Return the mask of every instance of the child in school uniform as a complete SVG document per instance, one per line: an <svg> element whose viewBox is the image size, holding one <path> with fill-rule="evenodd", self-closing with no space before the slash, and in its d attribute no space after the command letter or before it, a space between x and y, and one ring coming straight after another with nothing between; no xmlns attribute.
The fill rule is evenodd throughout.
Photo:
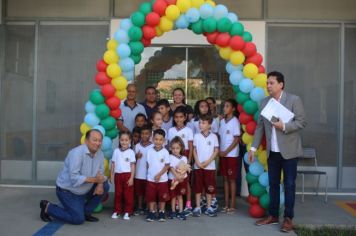
<svg viewBox="0 0 356 236"><path fill-rule="evenodd" d="M163 122L161 127L168 133L168 131L173 125L173 118L171 115L171 111L169 101L166 99L162 99L158 101L157 104L158 111L162 114Z"/></svg>
<svg viewBox="0 0 356 236"><path fill-rule="evenodd" d="M190 125L194 127L193 130L194 134L201 132L199 124L200 117L204 115L208 115L211 116L211 113L209 105L207 101L205 100L201 100L197 101L194 108L195 116L190 122L193 123ZM219 122L215 119L213 119L211 126L211 132L217 134L218 132L219 126Z"/></svg>

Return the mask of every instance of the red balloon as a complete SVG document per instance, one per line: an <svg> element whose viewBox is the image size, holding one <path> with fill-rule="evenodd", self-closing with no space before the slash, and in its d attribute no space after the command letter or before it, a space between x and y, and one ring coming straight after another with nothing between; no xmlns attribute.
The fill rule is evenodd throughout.
<svg viewBox="0 0 356 236"><path fill-rule="evenodd" d="M259 73L265 73L265 67L263 65L259 65L258 69Z"/></svg>
<svg viewBox="0 0 356 236"><path fill-rule="evenodd" d="M255 44L251 42L247 42L246 44L245 42L245 47L241 50L247 58L248 57L249 57L255 54L257 51Z"/></svg>
<svg viewBox="0 0 356 236"><path fill-rule="evenodd" d="M254 205L250 206L249 211L250 216L254 218L260 218L264 216L265 214L265 210L258 204L252 204Z"/></svg>
<svg viewBox="0 0 356 236"><path fill-rule="evenodd" d="M167 3L163 0L157 0L153 5L153 11L157 13L161 16L165 15L165 11L167 7Z"/></svg>
<svg viewBox="0 0 356 236"><path fill-rule="evenodd" d="M155 12L151 12L146 15L146 24L153 27L157 26L160 22L160 15Z"/></svg>
<svg viewBox="0 0 356 236"><path fill-rule="evenodd" d="M104 97L108 98L114 96L116 91L114 86L113 86L110 84L105 84L107 85L103 85L101 88L101 93L102 93Z"/></svg>
<svg viewBox="0 0 356 236"><path fill-rule="evenodd" d="M242 37L240 36L233 36L230 41L230 47L234 50L240 50L244 48L245 44L245 43Z"/></svg>
<svg viewBox="0 0 356 236"><path fill-rule="evenodd" d="M96 65L97 70L100 72L105 72L108 65L107 65L103 59L102 59L98 61Z"/></svg>
<svg viewBox="0 0 356 236"><path fill-rule="evenodd" d="M165 0L165 2L169 5L176 5L176 1L178 0Z"/></svg>
<svg viewBox="0 0 356 236"><path fill-rule="evenodd" d="M109 84L111 82L111 78L107 76L108 75L104 72L98 72L95 77L95 80L98 85L102 85Z"/></svg>
<svg viewBox="0 0 356 236"><path fill-rule="evenodd" d="M243 105L242 104L238 104L237 109L239 113L240 113L244 112L243 107Z"/></svg>
<svg viewBox="0 0 356 236"><path fill-rule="evenodd" d="M245 112L241 112L239 117L239 121L243 124L247 124L249 122L253 120L253 116L251 115L246 114Z"/></svg>
<svg viewBox="0 0 356 236"><path fill-rule="evenodd" d="M141 40L142 44L143 42L144 47L147 47L151 45L151 40L149 39L147 39L143 37Z"/></svg>
<svg viewBox="0 0 356 236"><path fill-rule="evenodd" d="M248 204L249 202L252 206L252 204L257 204L259 202L259 198L254 196L250 194L249 194L247 198Z"/></svg>
<svg viewBox="0 0 356 236"><path fill-rule="evenodd" d="M261 65L263 60L263 58L261 54L257 53L255 53L255 54L251 56L246 59L245 64L252 63L256 65L257 66Z"/></svg>
<svg viewBox="0 0 356 236"><path fill-rule="evenodd" d="M154 28L150 26L145 25L145 27L144 25L142 29L143 33L143 37L149 40L155 37L156 36L156 32L155 28Z"/></svg>
<svg viewBox="0 0 356 236"><path fill-rule="evenodd" d="M248 134L253 135L255 131L257 125L255 121L253 120L251 121L249 121L246 125L246 131Z"/></svg>
<svg viewBox="0 0 356 236"><path fill-rule="evenodd" d="M215 44L216 43L216 39L219 34L219 32L215 32L211 33L208 33L206 37L208 42L211 44Z"/></svg>
<svg viewBox="0 0 356 236"><path fill-rule="evenodd" d="M110 112L110 116L111 116L116 119L118 119L121 115L121 109L117 109L115 110L111 110Z"/></svg>
<svg viewBox="0 0 356 236"><path fill-rule="evenodd" d="M221 47L225 47L229 45L230 39L231 38L229 34L230 33L222 33L218 35L216 39L216 44Z"/></svg>
<svg viewBox="0 0 356 236"><path fill-rule="evenodd" d="M121 100L115 96L110 97L107 101L106 99L105 103L109 106L109 108L112 110L118 109L121 103Z"/></svg>

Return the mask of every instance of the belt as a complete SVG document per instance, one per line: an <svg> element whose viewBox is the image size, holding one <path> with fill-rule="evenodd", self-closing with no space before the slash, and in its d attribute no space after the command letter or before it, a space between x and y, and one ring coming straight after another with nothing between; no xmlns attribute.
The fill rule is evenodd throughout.
<svg viewBox="0 0 356 236"><path fill-rule="evenodd" d="M56 184L56 189L57 191L66 192L71 192L69 190L65 189L62 188L57 185Z"/></svg>

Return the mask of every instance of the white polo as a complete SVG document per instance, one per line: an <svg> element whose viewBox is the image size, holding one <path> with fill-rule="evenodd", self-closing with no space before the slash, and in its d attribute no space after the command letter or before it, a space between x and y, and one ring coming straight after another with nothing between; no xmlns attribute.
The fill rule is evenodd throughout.
<svg viewBox="0 0 356 236"><path fill-rule="evenodd" d="M187 157L185 156L176 156L172 154L170 156L170 167L172 168L176 168L178 164L182 161L186 163L188 163ZM170 170L168 176L170 180L174 179L175 178L172 172ZM187 176L186 174L185 176Z"/></svg>
<svg viewBox="0 0 356 236"><path fill-rule="evenodd" d="M173 117L170 117L170 118L167 122L163 121L162 125L162 130L163 128L166 132L166 134L167 134L170 128L173 127Z"/></svg>
<svg viewBox="0 0 356 236"><path fill-rule="evenodd" d="M207 161L211 157L214 152L214 149L219 147L218 139L215 133L209 132L209 133L206 137L204 134L200 133L195 134L193 144L196 149L197 154L199 162ZM214 170L216 169L215 162L216 161L212 161L205 169L210 170ZM195 164L194 165L195 170L196 169L200 169Z"/></svg>
<svg viewBox="0 0 356 236"><path fill-rule="evenodd" d="M184 144L185 150L188 150L189 148L189 144L188 146L189 141L193 141L193 132L191 128L185 126L181 128L174 127L170 128L168 132L168 138L169 142L175 137L177 136L181 138L182 139Z"/></svg>
<svg viewBox="0 0 356 236"><path fill-rule="evenodd" d="M162 148L158 151L153 147L147 151L147 161L148 165L147 174L147 179L148 181L155 182L154 178L165 166L165 165L170 163L169 154L169 153L166 148ZM168 181L168 177L167 172L163 174L158 182L166 182Z"/></svg>
<svg viewBox="0 0 356 236"><path fill-rule="evenodd" d="M218 123L217 119L213 119L211 126L211 132L215 133L216 134L218 133L219 127L219 121ZM191 121L194 127L193 133L196 134L201 132L199 125L199 119L197 120L193 120Z"/></svg>
<svg viewBox="0 0 356 236"><path fill-rule="evenodd" d="M136 165L135 178L137 179L141 179L146 180L147 176L147 151L154 146L151 142L150 142L145 145L144 146L141 142L135 145L135 152L136 154L140 152L142 155L142 157L136 160Z"/></svg>
<svg viewBox="0 0 356 236"><path fill-rule="evenodd" d="M117 147L114 151L113 156L111 161L114 163L115 163L115 173L130 173L131 171L131 164L136 162L135 158L135 154L133 150L129 148L125 150L122 150L118 148Z"/></svg>
<svg viewBox="0 0 356 236"><path fill-rule="evenodd" d="M237 137L241 135L241 130L240 123L236 117L233 117L228 120L225 119L225 118L220 121L219 133L220 139L220 151L225 151L233 142L235 137ZM239 153L239 147L237 144L227 155L227 157L238 157Z"/></svg>

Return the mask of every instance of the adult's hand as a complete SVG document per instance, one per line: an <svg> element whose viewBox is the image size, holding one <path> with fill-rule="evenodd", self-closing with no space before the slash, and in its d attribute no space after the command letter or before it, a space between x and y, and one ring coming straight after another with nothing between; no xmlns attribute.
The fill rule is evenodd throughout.
<svg viewBox="0 0 356 236"><path fill-rule="evenodd" d="M283 131L284 127L284 126L283 122L279 120L280 121L274 122L272 122L272 125L276 128Z"/></svg>
<svg viewBox="0 0 356 236"><path fill-rule="evenodd" d="M94 191L93 195L102 195L104 192L103 184L97 184L97 185Z"/></svg>

